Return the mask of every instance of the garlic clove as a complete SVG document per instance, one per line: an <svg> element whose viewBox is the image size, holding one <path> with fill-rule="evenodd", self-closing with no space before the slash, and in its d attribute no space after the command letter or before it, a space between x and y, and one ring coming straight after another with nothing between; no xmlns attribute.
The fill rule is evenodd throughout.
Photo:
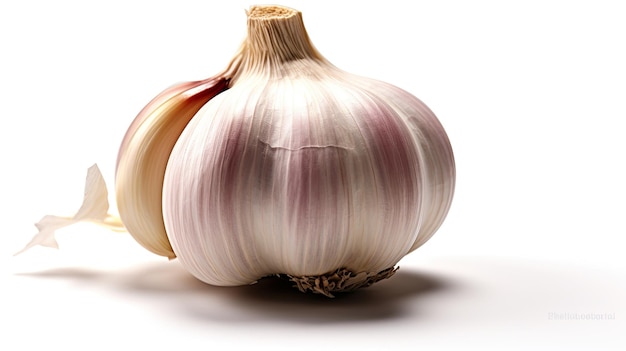
<svg viewBox="0 0 626 351"><path fill-rule="evenodd" d="M86 180L83 202L76 214L72 217L63 217L51 215L46 215L38 222L35 225L39 231L27 245L14 255L20 254L33 247L39 245L47 247L58 248L58 244L55 238L56 230L60 229L78 222L93 222L117 231L121 231L125 230L124 226L118 218L108 213L109 208L108 197L108 193L104 179L98 167L95 164L88 169Z"/></svg>
<svg viewBox="0 0 626 351"><path fill-rule="evenodd" d="M162 219L161 192L164 173L171 150L183 129L202 105L227 88L228 80L222 75L201 81L179 84L161 93L138 114L123 140L118 156L116 172L116 198L120 215L127 229L137 242L153 253L171 258L175 257L166 234Z"/></svg>
<svg viewBox="0 0 626 351"><path fill-rule="evenodd" d="M439 228L446 217L452 202L455 187L456 171L453 151L447 135L442 125L432 111L420 100L406 91L390 84L366 78L354 79L358 85L368 90L375 90L377 95L381 97L405 122L414 132L415 142L420 145L421 155L428 167L422 168L423 186L419 189L423 196L424 222L420 228L418 235L409 252L413 251L430 239Z"/></svg>

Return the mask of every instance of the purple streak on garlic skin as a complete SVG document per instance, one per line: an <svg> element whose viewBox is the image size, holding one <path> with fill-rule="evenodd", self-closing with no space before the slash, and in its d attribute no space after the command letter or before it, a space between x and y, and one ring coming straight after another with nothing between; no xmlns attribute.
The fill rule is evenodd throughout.
<svg viewBox="0 0 626 351"><path fill-rule="evenodd" d="M406 253L413 239L421 217L420 213L421 161L412 136L401 118L380 99L374 93L349 85L344 85L343 89L333 89L339 101L347 102L348 112L358 127L358 135L362 136L364 149L361 158L368 157L369 172L355 171L349 176L358 178L360 173L367 174L369 178L363 184L352 186L352 192L365 192L365 197L354 203L355 209L359 210L362 217L355 225L366 223L362 229L351 233L354 237L357 245L362 246L355 256L355 267L368 266L373 272L383 266L390 267L396 264ZM350 81L344 72L340 78Z"/></svg>
<svg viewBox="0 0 626 351"><path fill-rule="evenodd" d="M254 112L250 109L240 112L237 106L242 106L246 101L223 103L230 94L226 91L209 102L199 111L181 135L172 152L165 175L163 190L163 205L164 221L170 242L180 261L192 274L211 285L238 285L251 283L260 277L258 271L266 271L254 253L254 243L245 236L254 234L247 226L252 215L245 203L249 196L242 188L242 181L253 168L251 155L246 148L246 138L251 128L243 118L234 118L239 115L248 116Z"/></svg>
<svg viewBox="0 0 626 351"><path fill-rule="evenodd" d="M431 110L420 100L408 92L387 83L369 80L368 86L378 86L381 95L405 120L408 126L413 130L416 137L416 141L420 146L424 163L428 165L424 170L424 185L422 189L424 200L423 206L424 210L424 223L420 229L419 234L410 251L413 251L430 239L442 224L451 206L455 185L456 173L454 157L450 142L444 128Z"/></svg>

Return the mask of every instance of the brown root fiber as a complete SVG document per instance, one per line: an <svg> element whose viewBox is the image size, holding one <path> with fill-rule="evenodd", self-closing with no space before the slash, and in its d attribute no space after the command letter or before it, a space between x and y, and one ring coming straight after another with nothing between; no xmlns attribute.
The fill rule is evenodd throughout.
<svg viewBox="0 0 626 351"><path fill-rule="evenodd" d="M281 275L279 276L284 277L295 283L294 287L298 288L302 292L311 292L317 294L321 294L331 298L335 296L331 293L338 292L346 292L355 290L361 288L367 287L381 280L386 279L395 274L399 267L392 267L376 273L368 272L355 273L344 268L341 268L325 274L314 276L303 276Z"/></svg>

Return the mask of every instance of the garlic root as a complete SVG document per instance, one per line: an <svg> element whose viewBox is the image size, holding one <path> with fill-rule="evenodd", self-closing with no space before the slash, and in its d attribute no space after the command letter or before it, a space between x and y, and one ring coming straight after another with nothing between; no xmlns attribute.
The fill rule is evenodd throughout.
<svg viewBox="0 0 626 351"><path fill-rule="evenodd" d="M399 267L394 268L392 267L376 273L370 273L362 272L357 274L344 268L325 274L313 276L295 276L287 275L286 277L291 281L295 283L295 287L301 292L310 292L332 298L334 297L333 293L340 292L348 292L367 287L381 280L389 278L395 274Z"/></svg>

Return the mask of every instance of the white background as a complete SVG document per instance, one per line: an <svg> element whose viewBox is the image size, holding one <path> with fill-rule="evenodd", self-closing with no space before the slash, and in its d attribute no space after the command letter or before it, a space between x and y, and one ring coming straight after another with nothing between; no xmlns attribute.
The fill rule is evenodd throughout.
<svg viewBox="0 0 626 351"><path fill-rule="evenodd" d="M446 222L430 242L401 261L399 274L366 290L331 300L297 293L271 282L243 288L214 288L195 281L176 263L149 254L125 234L112 233L89 225L78 225L58 233L61 250L37 247L17 257L12 256L37 232L32 224L45 214L71 215L81 202L85 170L97 162L111 186L117 149L125 130L138 111L155 95L173 83L209 77L224 67L245 36L245 9L256 3L249 1L5 1L0 6L0 138L3 164L0 181L2 212L0 340L0 350L39 350L160 349L226 350L246 347L277 350L379 350L438 349L524 350L625 349L626 341L625 188L626 48L626 11L620 1L282 1L302 11L313 44L333 63L346 70L393 83L415 94L433 109L447 129L456 154L458 173L456 197ZM574 320L572 316L590 314L614 317L607 320Z"/></svg>

